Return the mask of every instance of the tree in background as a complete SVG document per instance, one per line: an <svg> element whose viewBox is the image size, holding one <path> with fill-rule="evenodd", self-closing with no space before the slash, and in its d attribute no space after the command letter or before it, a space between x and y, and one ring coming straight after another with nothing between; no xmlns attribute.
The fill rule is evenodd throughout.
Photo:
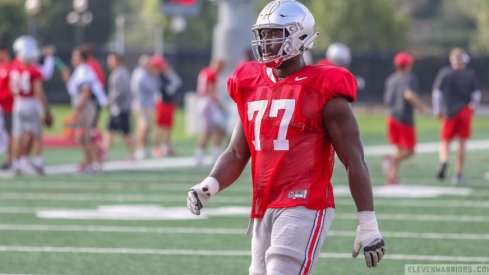
<svg viewBox="0 0 489 275"><path fill-rule="evenodd" d="M372 0L368 1L348 0L323 0L319 1L315 0L304 0L303 3L308 6L314 15L316 20L316 28L320 33L314 49L325 49L332 42L337 41L345 43L355 50L366 51L382 49L385 50L396 50L406 46L409 23L409 15L402 11L396 10L395 2L391 0Z"/></svg>
<svg viewBox="0 0 489 275"><path fill-rule="evenodd" d="M9 1L4 0L0 2L0 41L6 43L10 43L14 41L19 35L26 33L27 26L26 25L26 18L25 11L23 5L19 5L18 1L13 0Z"/></svg>
<svg viewBox="0 0 489 275"><path fill-rule="evenodd" d="M76 27L67 23L66 18L67 14L73 10L72 1L66 1L46 0L42 2L42 7L38 17L38 35L41 43L50 43L62 48L72 49L75 45ZM94 43L99 46L107 42L112 32L114 24L114 16L115 10L123 1L101 0L89 1L89 9L93 15L93 21L84 30L84 41Z"/></svg>
<svg viewBox="0 0 489 275"><path fill-rule="evenodd" d="M473 7L473 13L475 18L476 24L476 30L471 38L470 43L470 50L476 53L485 53L485 54L489 53L489 1L483 0L474 0Z"/></svg>

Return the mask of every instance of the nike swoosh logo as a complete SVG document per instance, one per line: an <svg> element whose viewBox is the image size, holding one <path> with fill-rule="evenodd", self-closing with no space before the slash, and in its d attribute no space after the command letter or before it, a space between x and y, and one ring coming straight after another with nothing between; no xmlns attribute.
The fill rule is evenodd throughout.
<svg viewBox="0 0 489 275"><path fill-rule="evenodd" d="M305 79L309 77L297 77L296 76L295 81L300 81Z"/></svg>

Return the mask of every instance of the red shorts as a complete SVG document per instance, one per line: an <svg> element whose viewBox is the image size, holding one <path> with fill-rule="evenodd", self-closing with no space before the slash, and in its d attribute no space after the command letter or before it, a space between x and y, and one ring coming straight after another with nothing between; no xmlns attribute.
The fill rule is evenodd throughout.
<svg viewBox="0 0 489 275"><path fill-rule="evenodd" d="M416 142L416 136L414 127L410 125L403 124L393 118L389 116L387 120L388 128L388 132L389 142L402 148L407 149L414 150Z"/></svg>
<svg viewBox="0 0 489 275"><path fill-rule="evenodd" d="M454 116L450 118L443 119L441 133L440 137L442 140L449 141L457 136L462 139L466 139L470 138L471 132L471 123L473 112L472 108L466 106Z"/></svg>
<svg viewBox="0 0 489 275"><path fill-rule="evenodd" d="M160 101L156 103L156 122L158 126L163 127L168 127L168 128L172 127L174 114L176 107L176 105L172 103L167 103Z"/></svg>

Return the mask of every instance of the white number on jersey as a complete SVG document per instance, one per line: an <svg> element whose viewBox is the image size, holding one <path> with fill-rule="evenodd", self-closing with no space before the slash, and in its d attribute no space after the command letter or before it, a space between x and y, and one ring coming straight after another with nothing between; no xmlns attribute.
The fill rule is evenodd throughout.
<svg viewBox="0 0 489 275"><path fill-rule="evenodd" d="M279 126L278 136L276 140L273 140L274 150L279 151L285 151L289 150L289 142L286 138L289 125L293 115L295 108L295 99L279 99L277 100L272 100L269 115L271 117L277 117L279 110L283 109L285 110ZM261 125L262 120L268 105L268 100L261 100L257 101L248 102L248 120L253 120L255 112L258 112L255 118L254 131L254 139L252 142L254 146L256 151L261 151L260 133Z"/></svg>
<svg viewBox="0 0 489 275"><path fill-rule="evenodd" d="M31 91L31 84L30 79L31 77L29 72L25 71L21 73L16 70L12 70L9 75L10 79L10 84L11 92L14 94L29 94Z"/></svg>

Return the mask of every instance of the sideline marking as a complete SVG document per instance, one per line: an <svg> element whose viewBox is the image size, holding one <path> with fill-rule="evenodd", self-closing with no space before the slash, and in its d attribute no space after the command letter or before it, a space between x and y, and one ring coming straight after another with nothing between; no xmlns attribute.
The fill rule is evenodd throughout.
<svg viewBox="0 0 489 275"><path fill-rule="evenodd" d="M37 200L60 201L100 201L153 202L184 202L185 196L169 195L137 194L109 194L87 193L76 194L70 193L45 193L23 192L0 192L0 199L7 200ZM472 194L472 189L468 188L445 187L427 186L404 186L378 186L373 188L375 198L435 198L444 195L450 195L467 196ZM241 203L249 203L251 199L247 196L220 196L216 197L216 202ZM346 186L339 186L334 188L335 197L350 197L350 189Z"/></svg>
<svg viewBox="0 0 489 275"><path fill-rule="evenodd" d="M0 246L0 252L7 252L41 253L73 253L96 254L128 254L151 255L175 255L198 256L225 256L232 257L243 256L250 257L250 251L244 250L195 250L173 249L156 249L134 248L103 248L81 247L43 247L21 246ZM425 255L411 255L395 254L391 255L387 254L384 258L395 260L408 260L431 261L464 262L489 262L489 257L477 257L455 256ZM320 253L320 258L343 259L351 259L351 253Z"/></svg>
<svg viewBox="0 0 489 275"><path fill-rule="evenodd" d="M153 159L138 161L116 161L104 163L103 171L124 171L145 170L158 169L181 168L185 168L196 167L194 157L177 157L175 158ZM77 173L77 165L71 164L66 165L54 165L45 167L46 174L50 175L69 174ZM376 146L364 146L365 156L377 156L392 153L393 149L392 145L380 145ZM431 143L420 143L416 145L416 154L431 153L438 152L439 144L440 143L435 142ZM489 140L470 140L467 145L467 151L486 149L489 149ZM209 156L204 161L206 165L210 165L213 162ZM6 173L0 173L0 177L12 177L13 175ZM452 146L456 146L456 144L452 144Z"/></svg>
<svg viewBox="0 0 489 275"><path fill-rule="evenodd" d="M365 146L364 148L366 156L376 156L388 154L393 153L394 147L390 145L379 145L377 146ZM416 146L416 154L431 153L437 153L439 149L439 142L433 142L431 143L418 143ZM476 150L489 149L489 140L472 140L467 143L466 149L469 151ZM457 150L457 144L453 143L451 145L451 150Z"/></svg>
<svg viewBox="0 0 489 275"><path fill-rule="evenodd" d="M0 224L0 231L28 231L51 232L79 232L102 233L115 233L160 234L195 234L244 235L246 230L243 228L210 228L188 227L147 227L125 226L109 226L87 225L71 225L21 224ZM440 239L461 240L473 240L482 241L489 240L489 234L455 233L418 232L382 232L382 235L387 238L424 239L429 239L436 240ZM356 237L356 231L342 231L332 230L328 232L328 236L343 237Z"/></svg>
<svg viewBox="0 0 489 275"><path fill-rule="evenodd" d="M210 216L220 216L237 217L248 216L250 211L250 207L231 207L209 208L202 212L200 216L196 216L191 214L186 207L164 207L157 205L116 205L112 206L100 206L95 209L69 209L47 210L40 210L36 211L36 216L40 218L59 219L103 220L188 220L208 218ZM484 223L489 222L489 216L455 215L422 214L418 215L414 214L403 214L399 213L389 214L379 214L378 216L380 220L409 221L446 222L469 223L477 222ZM340 213L335 215L335 219L354 220L358 218L356 213Z"/></svg>

